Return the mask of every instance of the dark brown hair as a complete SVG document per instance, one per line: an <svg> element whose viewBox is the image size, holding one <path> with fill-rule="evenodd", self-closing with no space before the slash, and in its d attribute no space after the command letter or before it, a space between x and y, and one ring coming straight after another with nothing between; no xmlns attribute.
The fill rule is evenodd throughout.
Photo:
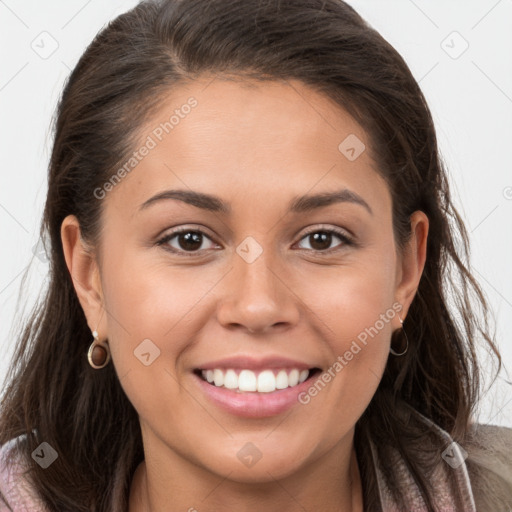
<svg viewBox="0 0 512 512"><path fill-rule="evenodd" d="M49 511L126 511L129 487L134 470L144 457L137 413L122 390L112 364L97 372L90 367L85 357L92 338L65 262L60 235L61 222L69 214L77 215L84 239L97 249L100 240L103 202L95 199L94 190L102 186L136 146L142 124L155 112L163 95L185 81L206 74L264 80L297 79L344 107L368 133L372 154L392 193L394 232L398 249L402 249L411 235L409 217L416 209L426 212L430 223L427 258L419 287L404 325L410 344L405 357L390 358L377 392L356 426L355 442L363 481L365 511L380 510L367 439L373 439L383 462L391 445L404 457L430 511L434 511L434 499L428 477L429 455L418 453L414 442L422 433L394 413L400 403L407 403L457 438L463 440L480 394L479 367L475 351L476 340L483 339L502 367L500 355L488 331L486 300L469 270L467 231L451 201L446 174L438 150L433 121L422 92L401 56L349 6L340 0L165 0L144 2L109 23L90 44L67 81L56 113L55 134L48 176L48 193L40 235L50 240L50 280L46 296L27 323L18 344L4 391L0 421L0 443L19 435L27 436L20 453L31 467L31 478ZM31 460L31 451L45 440L59 453L58 462L43 470ZM392 468L385 468L389 486L401 502ZM393 344L401 345L402 330L393 334ZM123 492L114 495L114 478ZM447 297L453 297L454 309L448 307Z"/></svg>

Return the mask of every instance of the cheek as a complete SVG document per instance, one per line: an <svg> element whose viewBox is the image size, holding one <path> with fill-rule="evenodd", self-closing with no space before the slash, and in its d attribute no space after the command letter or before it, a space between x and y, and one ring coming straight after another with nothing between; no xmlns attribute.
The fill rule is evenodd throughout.
<svg viewBox="0 0 512 512"><path fill-rule="evenodd" d="M104 251L109 254L104 260L102 278L102 286L108 320L109 343L116 368L120 376L141 365L137 350L139 346L149 348L153 358L162 350L161 341L163 333L172 328L174 318L168 315L170 311L179 311L180 307L179 294L165 286L157 270L143 265L139 258L128 249L116 252L114 243L114 249Z"/></svg>
<svg viewBox="0 0 512 512"><path fill-rule="evenodd" d="M110 333L117 333L116 339L126 345L125 340L129 339L140 342L146 338L152 339L157 345L165 343L169 345L166 349L178 352L181 337L177 335L188 323L191 312L199 305L201 300L214 285L218 278L212 271L207 272L201 271L199 267L171 266L157 253L159 249L131 250L128 247L124 253L110 254L104 265L102 285L110 319L108 328Z"/></svg>
<svg viewBox="0 0 512 512"><path fill-rule="evenodd" d="M394 299L394 286L395 274L393 250L386 256L384 252L378 257L361 260L356 264L338 268L335 272L326 273L322 276L316 271L316 279L307 281L316 285L308 287L303 296L309 297L308 305L316 317L320 319L321 336L327 346L328 367L322 378L325 388L321 382L315 387L323 391L312 390L313 396L320 391L325 398L315 402L319 407L324 405L321 400L328 399L333 410L333 414L341 429L349 427L351 420L361 415L377 389L389 355L389 342L399 305ZM314 397L310 397L313 405Z"/></svg>
<svg viewBox="0 0 512 512"><path fill-rule="evenodd" d="M390 321L382 325L381 315L394 316L396 311L392 308L395 292L395 277L394 258L391 256L378 258L361 260L352 265L341 266L335 269L323 270L316 270L315 275L306 281L309 285L303 285L304 297L308 297L308 305L323 322L326 333L332 333L328 337L336 347L338 353L346 344L377 324L378 331L383 331L384 337L388 334L391 328Z"/></svg>
<svg viewBox="0 0 512 512"><path fill-rule="evenodd" d="M180 403L176 374L176 370L180 355L191 341L191 333L187 331L188 317L202 290L201 286L191 287L181 272L172 273L167 269L168 278L164 279L164 269L145 265L139 260L125 256L105 265L104 293L108 319L109 344L116 372L122 387L141 418L153 417L156 411L170 411Z"/></svg>
<svg viewBox="0 0 512 512"><path fill-rule="evenodd" d="M112 356L119 379L130 400L142 416L151 403L159 408L176 403L180 391L176 376L183 356L192 345L203 321L213 314L212 308L204 305L210 302L207 298L212 289L219 280L219 270L200 271L200 267L170 266L160 262L155 263L156 257L152 254L127 250L110 252L104 263L102 284L107 312L109 341Z"/></svg>

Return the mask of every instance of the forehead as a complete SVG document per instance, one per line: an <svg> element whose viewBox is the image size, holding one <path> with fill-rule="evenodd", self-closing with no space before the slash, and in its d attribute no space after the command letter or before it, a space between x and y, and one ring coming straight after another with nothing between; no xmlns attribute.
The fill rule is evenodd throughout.
<svg viewBox="0 0 512 512"><path fill-rule="evenodd" d="M370 153L370 141L361 126L343 109L328 98L298 81L291 80L287 82L222 79L218 77L204 77L178 86L165 96L154 114L140 129L134 155L125 162L123 176L107 197L108 202L131 216L149 196L170 188L192 189L231 198L244 196L257 204L258 199L269 201L271 197L289 197L305 194L308 190L323 191L346 185L353 189L366 190L366 195L382 202L382 188L386 184L378 174Z"/></svg>

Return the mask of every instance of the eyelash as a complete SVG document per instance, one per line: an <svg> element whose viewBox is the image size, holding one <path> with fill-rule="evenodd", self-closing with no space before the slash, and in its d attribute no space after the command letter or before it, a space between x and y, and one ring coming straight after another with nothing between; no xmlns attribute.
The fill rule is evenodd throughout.
<svg viewBox="0 0 512 512"><path fill-rule="evenodd" d="M320 228L316 228L304 234L299 241L300 241L312 234L321 232L322 233L326 233L333 234L340 238L343 243L341 246L345 245L348 246L356 246L355 240L343 231L332 228L324 229ZM160 246L164 245L179 234L192 232L200 234L211 240L207 233L200 229L196 228L180 228L166 235L157 241L156 245ZM191 257L196 256L201 253L202 250L190 251L177 250L169 246L163 248L182 257ZM312 251L319 254L329 254L341 249L342 247L324 250L304 249L301 250Z"/></svg>

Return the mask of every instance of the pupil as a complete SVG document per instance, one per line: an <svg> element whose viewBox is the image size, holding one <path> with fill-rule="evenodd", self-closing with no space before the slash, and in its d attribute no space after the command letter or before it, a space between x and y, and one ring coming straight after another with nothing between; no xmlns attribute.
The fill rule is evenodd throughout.
<svg viewBox="0 0 512 512"><path fill-rule="evenodd" d="M180 245L183 249L187 249L191 250L198 249L201 245L201 234L196 232L188 232L179 234L179 241Z"/></svg>
<svg viewBox="0 0 512 512"><path fill-rule="evenodd" d="M321 250L328 249L331 243L332 236L331 233L323 232L318 232L309 236L313 238L313 243L310 242L312 247L316 249Z"/></svg>

